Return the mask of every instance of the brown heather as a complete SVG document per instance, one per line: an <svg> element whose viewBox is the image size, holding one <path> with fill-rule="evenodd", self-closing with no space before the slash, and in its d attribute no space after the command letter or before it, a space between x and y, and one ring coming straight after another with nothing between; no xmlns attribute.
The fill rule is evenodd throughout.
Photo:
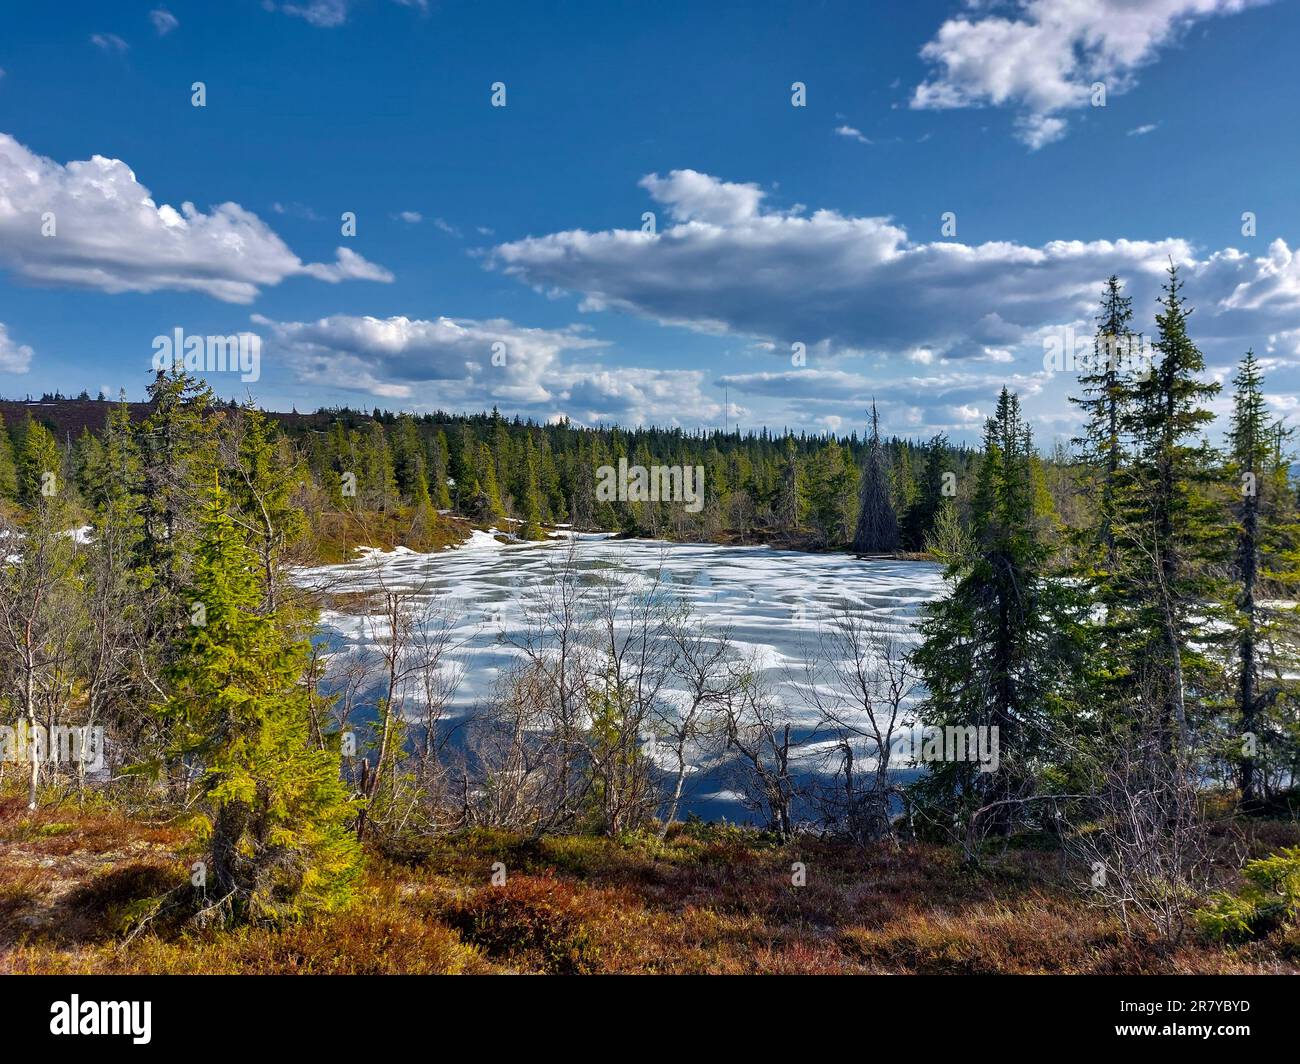
<svg viewBox="0 0 1300 1064"><path fill-rule="evenodd" d="M1026 846L987 854L980 870L967 869L952 850L918 843L868 848L808 839L785 844L739 829L692 824L673 828L662 845L648 835L621 840L568 836L533 839L481 831L450 836L395 854L371 853L360 901L348 912L285 928L196 931L167 920L165 909L141 930L140 922L169 890L187 890L191 840L179 822L137 822L104 806L79 812L71 799L28 814L19 795L0 797L0 971L8 973L283 973L328 974L461 973L1001 973L1300 972L1300 943L1282 933L1247 946L1230 947L1193 939L1170 952L1143 938L1125 939L1116 920L1072 892L1055 853ZM1300 837L1295 824L1264 821L1247 841L1250 852L1270 852ZM807 886L791 886L790 867L795 860L807 865ZM491 886L491 865L500 860L508 870L505 886Z"/></svg>

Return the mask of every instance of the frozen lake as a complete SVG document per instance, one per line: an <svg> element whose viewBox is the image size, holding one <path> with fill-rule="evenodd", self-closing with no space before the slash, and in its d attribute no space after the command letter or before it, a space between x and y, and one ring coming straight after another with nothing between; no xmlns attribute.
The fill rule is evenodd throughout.
<svg viewBox="0 0 1300 1064"><path fill-rule="evenodd" d="M792 724L810 728L817 714L801 691L798 676L810 645L836 611L852 610L910 645L922 605L942 593L941 567L924 561L858 560L845 554L815 554L771 549L583 536L577 546L581 566L594 577L644 584L662 564L668 592L688 601L694 613L715 628L728 631L737 651L756 661L778 691ZM379 584L409 590L447 614L455 645L447 656L460 678L449 716L463 716L490 699L497 678L519 652L508 640L522 628L525 598L547 581L569 547L568 542L502 544L486 533L476 532L466 545L436 554L374 553L355 562L301 571L301 582L337 593L371 591ZM386 638L375 620L328 610L320 618L328 645L337 652L364 655L371 640ZM687 809L703 816L745 819L724 786L725 773L709 770L694 775Z"/></svg>

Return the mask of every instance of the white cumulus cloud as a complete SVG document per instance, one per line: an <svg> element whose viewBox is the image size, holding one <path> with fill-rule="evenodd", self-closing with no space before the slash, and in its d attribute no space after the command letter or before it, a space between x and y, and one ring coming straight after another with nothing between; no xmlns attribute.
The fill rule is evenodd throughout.
<svg viewBox="0 0 1300 1064"><path fill-rule="evenodd" d="M905 228L887 217L858 217L831 210L777 209L756 185L724 181L696 171L677 171L640 182L676 221L655 232L567 230L500 244L492 250L487 264L549 295L574 293L582 310L622 312L696 332L745 340L743 357L760 366L712 382L762 399L760 414L768 424L824 424L828 415L861 421L863 404L877 395L898 421L921 430L965 432L970 409L984 410L1003 383L1011 382L1027 396L1042 395L1034 411L1047 425L1060 422L1072 376L1060 373L1043 377L1046 353L1065 331L1088 337L1105 277L1118 273L1134 301L1137 327L1150 335L1160 289L1171 261L1181 267L1186 294L1197 309L1194 335L1208 356L1229 366L1250 346L1294 350L1295 321L1300 319L1300 255L1279 238L1255 253L1229 247L1209 252L1174 234L1159 240L1051 240L1038 245L1005 240L975 244L913 240ZM808 368L781 370L796 343L804 345Z"/></svg>
<svg viewBox="0 0 1300 1064"><path fill-rule="evenodd" d="M334 263L303 263L258 216L235 203L221 203L204 212L186 201L178 208L156 203L125 162L94 154L89 160L60 163L32 152L9 135L0 134L0 267L32 282L89 288L109 292L176 290L201 292L227 302L248 303L265 287L302 274L330 283L346 280L392 281L392 273L346 248L337 248Z"/></svg>
<svg viewBox="0 0 1300 1064"><path fill-rule="evenodd" d="M1258 257L1230 247L1207 255L1176 235L1160 240L1054 240L1035 246L1008 240L977 244L914 241L903 227L885 217L853 217L827 208L805 213L764 208L758 186L727 182L695 171L675 171L666 177L651 175L641 182L678 222L653 234L627 230L558 232L497 245L489 264L543 291L578 292L585 310L613 309L707 333L728 334L769 342L784 354L792 343L823 344L829 350L912 360L985 358L1006 362L1006 351L1035 341L1035 329L1092 315L1103 279L1113 272L1124 278L1139 308L1151 306L1170 260L1180 265L1201 312L1201 328L1226 337L1260 336L1293 325L1288 317L1300 311L1300 258L1280 239Z"/></svg>
<svg viewBox="0 0 1300 1064"><path fill-rule="evenodd" d="M1152 62L1192 24L1211 17L1235 14L1270 0L1018 0L1009 16L1002 7L980 6L972 12L947 19L920 53L935 69L934 76L915 87L910 106L927 110L1007 105L1022 111L1016 134L1033 150L1064 136L1067 122L1059 113L1089 105L1094 83L1103 83L1109 96L1132 89L1138 69Z"/></svg>
<svg viewBox="0 0 1300 1064"><path fill-rule="evenodd" d="M30 346L20 344L9 336L6 324L0 321L0 372L20 374L27 372L30 367L33 351Z"/></svg>
<svg viewBox="0 0 1300 1064"><path fill-rule="evenodd" d="M336 315L312 322L274 321L258 315L252 319L268 333L268 349L304 383L408 401L427 409L501 406L545 419L564 415L584 424L610 420L629 425L646 421L696 424L722 412L720 404L704 395L705 374L697 370L666 370L624 365L606 365L591 359L608 346L577 325L558 330L527 327L502 319L484 320L444 317L430 319Z"/></svg>

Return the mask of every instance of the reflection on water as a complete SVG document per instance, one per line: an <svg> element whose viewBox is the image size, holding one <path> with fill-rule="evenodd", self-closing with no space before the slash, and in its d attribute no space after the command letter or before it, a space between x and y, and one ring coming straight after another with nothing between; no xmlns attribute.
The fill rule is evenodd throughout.
<svg viewBox="0 0 1300 1064"><path fill-rule="evenodd" d="M905 561L859 561L849 555L807 553L743 547L584 537L577 548L586 584L612 579L650 585L650 576L662 565L666 591L687 601L696 615L729 634L738 652L754 659L781 695L794 725L811 728L815 715L792 682L819 630L836 611L851 610L910 643L921 605L942 592L941 570L934 564ZM525 598L549 581L568 548L567 543L501 545L485 533L477 533L467 546L433 555L399 552L300 573L302 582L340 592L370 591L378 584L410 590L447 613L454 624L455 647L448 656L461 675L450 716L464 715L489 698L497 678L519 652L509 644L509 636L522 630ZM687 808L703 816L743 819L743 814L724 790L725 774L715 770L696 774ZM346 613L328 612L322 616L323 637L333 651L364 654L369 640L383 631Z"/></svg>

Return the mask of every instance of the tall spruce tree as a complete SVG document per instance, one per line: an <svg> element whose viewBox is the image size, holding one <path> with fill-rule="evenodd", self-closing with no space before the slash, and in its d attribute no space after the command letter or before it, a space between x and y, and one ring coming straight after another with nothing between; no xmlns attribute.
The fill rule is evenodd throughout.
<svg viewBox="0 0 1300 1064"><path fill-rule="evenodd" d="M399 501L399 495L392 452L382 422L374 419L369 426L359 450L358 459L360 467L357 477L358 498L367 508L386 512L392 510Z"/></svg>
<svg viewBox="0 0 1300 1064"><path fill-rule="evenodd" d="M866 459L860 482L858 515L852 547L857 554L882 553L892 552L897 549L899 537L898 523L891 497L889 469L880 441L877 409L873 401L871 412L871 427Z"/></svg>
<svg viewBox="0 0 1300 1064"><path fill-rule="evenodd" d="M996 728L1001 763L997 771L983 772L970 759L933 762L914 788L915 795L945 823L954 815L964 819L981 806L997 803L982 826L1004 830L1011 823L1014 803L1040 789L1052 738L1067 717L1079 661L1079 605L1072 589L1047 570L1049 551L1034 515L1031 432L1021 415L1018 398L1004 388L986 428L973 505L971 539L964 555L950 558L945 574L951 588L946 597L926 607L914 661L929 692L918 713L925 725L943 729Z"/></svg>
<svg viewBox="0 0 1300 1064"><path fill-rule="evenodd" d="M1269 428L1262 390L1262 377L1252 351L1247 351L1234 382L1234 404L1229 441L1232 463L1241 481L1238 511L1239 530L1236 554L1239 664L1238 691L1238 713L1242 735L1258 736L1257 667L1256 654L1259 634L1255 595L1259 578L1261 489L1269 452ZM1257 799L1255 755L1247 743L1239 764L1240 799L1244 807L1253 805Z"/></svg>
<svg viewBox="0 0 1300 1064"><path fill-rule="evenodd" d="M215 485L202 512L190 597L203 608L180 639L179 652L167 672L173 692L159 710L172 725L173 754L200 768L201 806L210 824L210 863L204 910L224 919L282 922L313 911L338 909L349 902L359 868L359 851L348 822L354 815L340 780L338 754L315 747L309 742L310 690L307 681L309 649L294 620L265 610L266 593L258 560L229 514L230 497Z"/></svg>
<svg viewBox="0 0 1300 1064"><path fill-rule="evenodd" d="M784 445L785 454L782 462L775 509L777 522L783 532L797 532L801 528L807 509L805 480L793 436L787 436Z"/></svg>
<svg viewBox="0 0 1300 1064"><path fill-rule="evenodd" d="M530 435L525 442L525 458L523 474L522 501L523 522L519 534L521 538L528 540L542 540L546 538L541 526L541 512L538 483L538 464L536 451Z"/></svg>
<svg viewBox="0 0 1300 1064"><path fill-rule="evenodd" d="M1210 663L1204 651L1207 614L1214 602L1222 601L1221 589L1213 575L1210 562L1222 559L1225 547L1221 513L1207 492L1213 472L1220 464L1202 433L1214 417L1202 404L1219 392L1219 385L1200 380L1205 360L1187 332L1188 313L1177 268L1171 265L1157 315L1156 364L1135 380L1125 427L1132 436L1133 460L1117 497L1117 549L1132 559L1125 572L1125 612L1131 619L1131 634L1125 639L1135 697L1155 699L1157 740L1166 754L1185 754L1189 735L1188 692L1206 692L1210 686Z"/></svg>
<svg viewBox="0 0 1300 1064"><path fill-rule="evenodd" d="M44 499L51 499L62 495L62 456L55 438L45 426L36 421L28 414L25 421L18 450L17 475L19 501L25 506L34 507Z"/></svg>
<svg viewBox="0 0 1300 1064"><path fill-rule="evenodd" d="M476 518L481 521L494 524L500 531L508 531L508 523L505 508L500 493L496 471L496 463L489 448L486 443L479 443L477 465L478 482L472 505Z"/></svg>
<svg viewBox="0 0 1300 1064"><path fill-rule="evenodd" d="M1300 522L1283 443L1289 433L1270 414L1263 393L1263 377L1252 351L1246 352L1234 381L1233 409L1228 437L1229 471L1236 497L1233 507L1237 536L1234 560L1234 608L1231 615L1236 632L1236 714L1240 731L1231 747L1237 755L1241 807L1254 810L1263 798L1268 779L1259 769L1280 730L1267 712L1294 683L1297 620L1295 609L1274 605L1272 599L1291 600L1297 580L1296 552L1300 547ZM1273 591L1261 602L1260 590L1267 585Z"/></svg>
<svg viewBox="0 0 1300 1064"><path fill-rule="evenodd" d="M174 597L179 596L189 580L190 556L202 501L197 486L207 482L216 464L215 434L219 419L214 410L214 398L206 383L187 374L181 367L160 370L148 390L151 412L133 434L139 447L143 479L141 499L144 532L139 563L155 574L161 586Z"/></svg>
<svg viewBox="0 0 1300 1064"><path fill-rule="evenodd" d="M945 473L952 472L950 454L946 438L942 433L932 438L926 448L926 456L921 478L912 503L904 515L901 532L903 545L908 549L918 551L924 549L927 538L935 531L936 521L945 500L943 493Z"/></svg>
<svg viewBox="0 0 1300 1064"><path fill-rule="evenodd" d="M306 532L306 517L294 500L295 492L305 475L297 456L287 442L279 438L268 418L249 404L239 411L230 428L237 429L234 469L230 491L233 516L244 531L261 564L262 580L269 610L276 610L281 600L279 581L283 553Z"/></svg>
<svg viewBox="0 0 1300 1064"><path fill-rule="evenodd" d="M814 519L826 539L832 544L843 545L849 538L856 506L856 485L857 475L852 461L846 457L844 449L835 436L827 438L814 461L809 494L810 507ZM719 479L724 482L728 479L724 473Z"/></svg>
<svg viewBox="0 0 1300 1064"><path fill-rule="evenodd" d="M1133 384L1129 371L1140 340L1133 332L1131 299L1124 295L1118 276L1112 275L1106 282L1097 323L1092 360L1078 379L1083 395L1069 399L1079 407L1084 423L1084 435L1074 441L1081 449L1081 458L1090 479L1088 520L1081 531L1085 574L1103 588L1117 569L1115 525L1117 487L1125 459L1123 445L1125 419L1131 403Z"/></svg>
<svg viewBox="0 0 1300 1064"><path fill-rule="evenodd" d="M441 511L450 510L452 505L448 484L449 472L448 463L450 452L447 437L441 429L428 442L428 459L426 467L430 483L432 504Z"/></svg>

